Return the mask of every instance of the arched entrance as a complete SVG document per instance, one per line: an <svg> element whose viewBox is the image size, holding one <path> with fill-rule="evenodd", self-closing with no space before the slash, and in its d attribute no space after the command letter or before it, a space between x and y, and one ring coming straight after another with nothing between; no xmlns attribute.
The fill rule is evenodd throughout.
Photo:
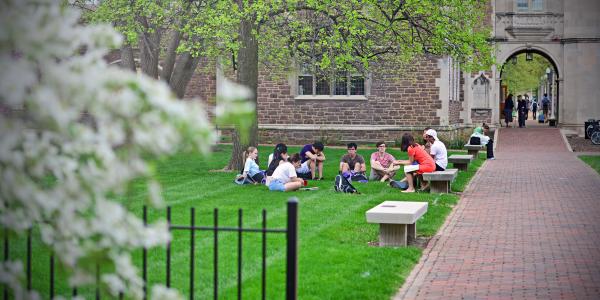
<svg viewBox="0 0 600 300"><path fill-rule="evenodd" d="M528 95L532 101L536 99L541 112L541 101L546 93L550 101L548 113L545 117L545 123L555 127L558 124L560 116L559 104L560 100L559 94L561 78L560 71L555 59L542 49L530 47L522 47L513 50L502 62L497 78L498 88L498 97L499 123L502 124L504 103L508 95L512 92L516 107L517 94ZM507 79L506 75L514 76L515 72L519 72L523 69L524 74L518 74L521 78L516 85L514 80ZM527 89L520 89L515 86L523 86L528 85ZM526 80L529 84L519 84ZM536 122L528 122L531 124Z"/></svg>

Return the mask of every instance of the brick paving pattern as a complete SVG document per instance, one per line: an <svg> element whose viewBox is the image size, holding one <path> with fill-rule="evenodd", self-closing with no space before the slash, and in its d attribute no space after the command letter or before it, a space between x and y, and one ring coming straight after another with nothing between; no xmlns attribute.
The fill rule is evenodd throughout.
<svg viewBox="0 0 600 300"><path fill-rule="evenodd" d="M499 133L496 160L486 162L478 172L447 221L425 249L421 260L394 299L600 299L600 176L567 149L558 129L542 128L513 129L502 128Z"/></svg>

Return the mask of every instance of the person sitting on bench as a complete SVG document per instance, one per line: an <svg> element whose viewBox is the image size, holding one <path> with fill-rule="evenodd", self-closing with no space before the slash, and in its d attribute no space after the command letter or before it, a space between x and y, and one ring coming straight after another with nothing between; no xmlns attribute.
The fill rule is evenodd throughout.
<svg viewBox="0 0 600 300"><path fill-rule="evenodd" d="M447 153L447 149L444 143L439 140L437 136L437 132L433 129L429 129L426 133L426 138L429 143L431 143L430 154L434 160L436 165L435 171L443 171L447 168L448 160Z"/></svg>
<svg viewBox="0 0 600 300"><path fill-rule="evenodd" d="M486 146L487 155L487 159L494 160L493 147L493 140L485 134L489 134L489 126L484 122L481 127L475 127L474 131L469 140L469 144L482 145Z"/></svg>
<svg viewBox="0 0 600 300"><path fill-rule="evenodd" d="M408 181L408 189L401 192L410 193L415 192L414 181L415 177L422 177L423 173L435 172L435 163L430 154L426 152L422 146L415 142L414 138L411 133L406 133L402 136L401 143L401 151L406 151L408 154L409 160L397 160L393 162L393 165L411 165L416 161L420 167L415 171L405 173L406 177L400 181Z"/></svg>

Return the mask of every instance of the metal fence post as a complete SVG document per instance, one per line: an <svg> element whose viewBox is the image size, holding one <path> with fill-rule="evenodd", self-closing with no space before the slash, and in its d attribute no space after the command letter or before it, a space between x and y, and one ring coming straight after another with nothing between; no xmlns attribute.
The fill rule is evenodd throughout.
<svg viewBox="0 0 600 300"><path fill-rule="evenodd" d="M286 299L291 300L297 299L297 243L298 235L297 237L298 225L298 200L295 196L288 200L287 207L288 211L287 228L287 248L286 289Z"/></svg>

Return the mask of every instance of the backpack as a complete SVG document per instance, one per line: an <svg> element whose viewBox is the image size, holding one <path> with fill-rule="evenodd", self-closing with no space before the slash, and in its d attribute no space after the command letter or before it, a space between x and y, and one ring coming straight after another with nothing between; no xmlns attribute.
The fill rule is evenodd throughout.
<svg viewBox="0 0 600 300"><path fill-rule="evenodd" d="M334 184L334 189L336 192L351 193L358 193L358 192L354 186L342 175L338 175L335 177Z"/></svg>
<svg viewBox="0 0 600 300"><path fill-rule="evenodd" d="M480 137L472 136L469 141L469 145L479 145L481 144L481 140Z"/></svg>
<svg viewBox="0 0 600 300"><path fill-rule="evenodd" d="M349 182L357 182L364 183L368 182L368 178L362 173L358 173L354 171L347 171L343 173L342 172L342 176L346 178Z"/></svg>
<svg viewBox="0 0 600 300"><path fill-rule="evenodd" d="M241 185L248 184L253 184L254 182L250 176L244 176L246 177L240 175L236 176L235 180L234 178L234 183Z"/></svg>

